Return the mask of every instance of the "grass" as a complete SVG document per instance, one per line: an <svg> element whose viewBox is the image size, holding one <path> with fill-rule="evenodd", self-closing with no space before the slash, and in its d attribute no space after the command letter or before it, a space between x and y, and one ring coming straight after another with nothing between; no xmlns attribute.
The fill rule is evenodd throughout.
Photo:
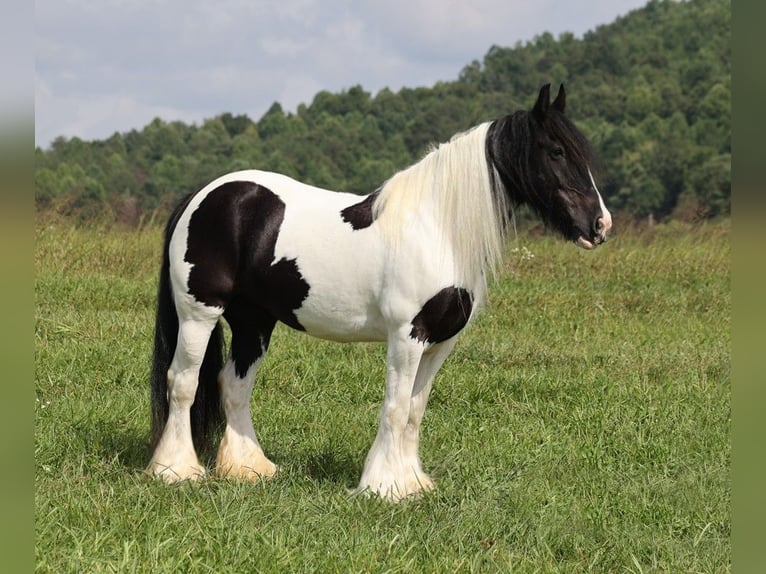
<svg viewBox="0 0 766 574"><path fill-rule="evenodd" d="M730 257L729 222L695 226L669 225L618 236L595 252L584 252L550 237L521 237L509 245L508 269L491 289L490 304L464 334L437 378L424 423L423 462L438 484L435 492L399 506L346 494L355 484L374 434L383 393L385 350L382 345L344 345L322 342L278 326L252 402L256 429L268 455L283 468L277 480L254 484L208 479L199 484L167 486L140 474L148 459L148 379L155 285L161 239L159 228L130 231L41 222L36 231L36 572L724 572L730 570Z"/></svg>

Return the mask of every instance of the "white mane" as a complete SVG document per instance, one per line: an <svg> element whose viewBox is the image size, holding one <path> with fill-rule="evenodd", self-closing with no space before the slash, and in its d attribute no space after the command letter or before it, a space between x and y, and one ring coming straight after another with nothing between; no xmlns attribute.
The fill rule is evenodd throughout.
<svg viewBox="0 0 766 574"><path fill-rule="evenodd" d="M408 223L419 213L431 216L440 232L438 240L441 257L454 258L458 281L468 287L484 287L486 275L495 276L502 259L508 216L508 206L504 193L493 193L490 172L494 167L489 165L486 156L486 137L490 123L483 123L465 132L455 135L450 141L435 148L417 163L392 176L384 185L374 205L375 214L382 229L394 248L400 244ZM479 298L483 293L474 293Z"/></svg>

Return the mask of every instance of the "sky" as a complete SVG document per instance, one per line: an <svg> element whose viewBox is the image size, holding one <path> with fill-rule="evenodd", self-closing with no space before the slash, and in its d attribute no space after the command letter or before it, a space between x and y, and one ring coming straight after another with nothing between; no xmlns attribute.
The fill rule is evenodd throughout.
<svg viewBox="0 0 766 574"><path fill-rule="evenodd" d="M246 114L257 121L275 101L291 112L301 103L309 104L319 90L337 92L359 84L373 95L386 86L394 91L404 87L431 86L436 82L456 80L463 67L483 57L492 45L512 46L548 31L556 36L566 31L578 36L646 4L644 0L250 0L37 0L35 4L35 145L45 148L58 136L95 140L143 127L156 118L196 123L223 113Z"/></svg>

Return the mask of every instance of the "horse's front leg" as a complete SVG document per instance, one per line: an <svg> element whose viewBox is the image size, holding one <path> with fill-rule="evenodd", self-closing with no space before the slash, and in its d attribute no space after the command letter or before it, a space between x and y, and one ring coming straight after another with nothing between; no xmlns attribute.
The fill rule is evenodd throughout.
<svg viewBox="0 0 766 574"><path fill-rule="evenodd" d="M404 431L403 452L404 457L414 467L422 490L431 490L434 486L432 480L423 470L419 455L420 428L434 379L444 361L454 348L457 338L456 336L446 341L431 346L424 354L420 362L415 380L410 403L408 421Z"/></svg>
<svg viewBox="0 0 766 574"><path fill-rule="evenodd" d="M411 338L403 331L390 336L388 341L386 391L383 405L381 411L378 432L366 459L364 468L357 491L375 493L384 498L392 500L399 500L422 490L417 459L408 455L408 450L405 446L405 433L410 415L410 402L419 364L424 351L424 344Z"/></svg>

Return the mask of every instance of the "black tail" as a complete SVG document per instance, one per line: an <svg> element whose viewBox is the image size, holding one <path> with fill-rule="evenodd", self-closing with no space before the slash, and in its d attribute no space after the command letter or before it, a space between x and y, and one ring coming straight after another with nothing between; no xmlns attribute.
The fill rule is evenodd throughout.
<svg viewBox="0 0 766 574"><path fill-rule="evenodd" d="M165 229L162 266L160 272L157 301L151 388L152 430L151 449L155 448L160 439L168 417L169 408L167 394L167 375L176 348L178 332L178 319L171 289L169 267L169 243L180 215L187 206L193 194L178 205L170 218ZM223 421L217 377L223 365L224 343L222 327L219 322L211 335L200 371L199 382L191 412L192 437L197 454L204 457L210 456L213 440L220 430Z"/></svg>

